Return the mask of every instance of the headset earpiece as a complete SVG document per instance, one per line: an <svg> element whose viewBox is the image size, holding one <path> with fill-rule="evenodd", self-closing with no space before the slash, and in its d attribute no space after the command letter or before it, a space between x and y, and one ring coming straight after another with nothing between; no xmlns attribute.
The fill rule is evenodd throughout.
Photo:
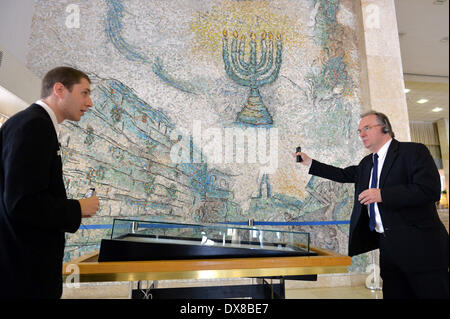
<svg viewBox="0 0 450 319"><path fill-rule="evenodd" d="M382 132L385 134L390 133L391 129L390 128L390 124L387 119L386 119L383 115L382 120L384 126L382 128Z"/></svg>

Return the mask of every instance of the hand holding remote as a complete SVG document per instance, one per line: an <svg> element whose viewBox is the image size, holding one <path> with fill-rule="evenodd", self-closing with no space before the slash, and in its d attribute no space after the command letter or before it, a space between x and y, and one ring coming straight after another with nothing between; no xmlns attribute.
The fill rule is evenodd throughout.
<svg viewBox="0 0 450 319"><path fill-rule="evenodd" d="M90 188L89 192L87 194L84 199L80 199L78 200L80 204L82 216L82 218L86 218L91 217L96 214L99 208L99 200L97 196L96 195L95 188Z"/></svg>
<svg viewBox="0 0 450 319"><path fill-rule="evenodd" d="M312 159L306 154L302 152L301 151L301 147L297 147L296 149L296 153L294 153L295 158L296 156L296 161L301 163L302 164L306 166L310 166L311 162L312 164Z"/></svg>

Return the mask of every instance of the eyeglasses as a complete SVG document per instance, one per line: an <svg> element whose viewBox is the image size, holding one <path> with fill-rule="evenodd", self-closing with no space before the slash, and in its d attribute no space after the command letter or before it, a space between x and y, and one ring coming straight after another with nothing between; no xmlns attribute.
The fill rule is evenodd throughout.
<svg viewBox="0 0 450 319"><path fill-rule="evenodd" d="M377 124L369 126L365 126L361 129L358 129L357 132L359 134L361 134L361 132L367 132L374 127L379 126L383 126L380 124Z"/></svg>

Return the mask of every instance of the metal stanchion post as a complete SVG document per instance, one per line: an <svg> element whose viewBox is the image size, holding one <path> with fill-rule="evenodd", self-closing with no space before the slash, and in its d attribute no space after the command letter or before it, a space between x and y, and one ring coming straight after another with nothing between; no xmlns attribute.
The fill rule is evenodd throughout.
<svg viewBox="0 0 450 319"><path fill-rule="evenodd" d="M376 257L375 259L376 251L372 251L371 254L372 260L372 264L367 267L367 269L371 272L369 275L366 279L365 286L369 289L373 291L378 290L382 290L382 285L380 275L380 270L379 266L376 262Z"/></svg>

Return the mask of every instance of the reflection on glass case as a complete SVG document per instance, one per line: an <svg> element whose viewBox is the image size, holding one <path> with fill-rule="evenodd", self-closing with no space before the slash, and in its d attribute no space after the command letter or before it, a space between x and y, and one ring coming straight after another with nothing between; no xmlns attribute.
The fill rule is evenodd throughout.
<svg viewBox="0 0 450 319"><path fill-rule="evenodd" d="M99 261L131 261L154 260L190 259L209 258L228 258L286 256L308 256L316 254L310 250L309 244L310 240L309 233L283 230L277 230L252 226L244 227L225 224L192 224L174 223L124 219L115 219L112 230L111 239L103 239L100 246Z"/></svg>

